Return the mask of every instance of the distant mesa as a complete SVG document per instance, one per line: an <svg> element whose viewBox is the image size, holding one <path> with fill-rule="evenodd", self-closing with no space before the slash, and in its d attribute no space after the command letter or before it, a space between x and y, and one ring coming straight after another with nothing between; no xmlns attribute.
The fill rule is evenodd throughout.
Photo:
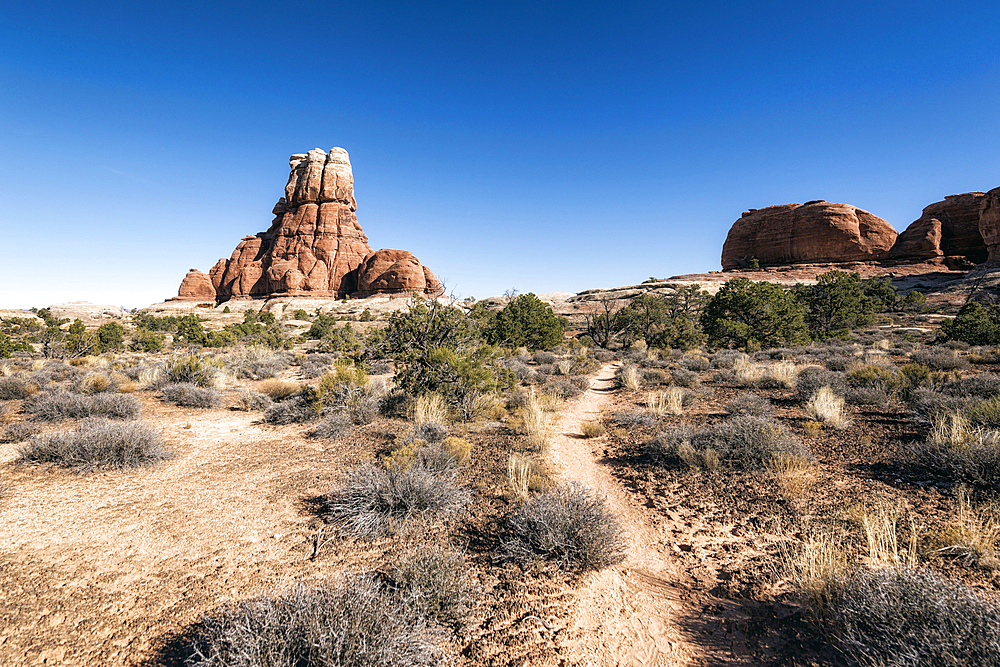
<svg viewBox="0 0 1000 667"><path fill-rule="evenodd" d="M787 204L749 210L733 225L723 246L722 265L725 270L750 268L755 264L762 267L804 263L831 263L881 260L887 256L897 237L897 232L884 220L866 211L850 205L817 200L801 204Z"/></svg>
<svg viewBox="0 0 1000 667"><path fill-rule="evenodd" d="M889 255L889 260L920 261L939 259L950 264L979 264L986 261L989 253L980 230L980 207L986 194L980 191L946 196L944 201L936 202L924 208L921 217L912 223L899 236Z"/></svg>
<svg viewBox="0 0 1000 667"><path fill-rule="evenodd" d="M409 252L396 250L372 251L367 238L357 220L352 169L347 151L342 148L332 148L329 153L317 148L306 153L291 155L290 172L283 196L273 208L274 219L268 230L242 239L229 259L220 259L207 274L192 268L179 286L177 300L234 300L266 298L278 295L339 298L380 294L399 295L415 292L435 297L443 291L439 280Z"/></svg>
<svg viewBox="0 0 1000 667"><path fill-rule="evenodd" d="M724 270L733 270L800 265L868 263L895 266L903 264L926 264L940 266L942 270L966 270L981 263L1000 264L1000 187L987 193L973 192L949 196L924 208L921 216L898 235L888 222L857 207L818 200L801 204L787 204L749 210L733 225L723 246L722 263Z"/></svg>

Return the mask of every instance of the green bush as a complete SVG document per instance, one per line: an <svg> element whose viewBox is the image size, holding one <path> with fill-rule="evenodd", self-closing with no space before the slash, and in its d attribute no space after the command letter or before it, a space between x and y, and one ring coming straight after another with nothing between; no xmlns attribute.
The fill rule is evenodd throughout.
<svg viewBox="0 0 1000 667"><path fill-rule="evenodd" d="M153 331L144 329L138 329L131 335L129 340L128 349L133 352L145 352L149 353L162 351L164 338Z"/></svg>
<svg viewBox="0 0 1000 667"><path fill-rule="evenodd" d="M491 345L510 347L525 347L529 349L550 349L562 341L566 325L565 320L556 315L550 306L542 302L532 293L516 296L500 311L494 314L483 333L484 340Z"/></svg>
<svg viewBox="0 0 1000 667"><path fill-rule="evenodd" d="M762 281L757 283L741 277L727 281L716 295L711 298L701 316L701 324L708 337L709 344L718 347L733 347L756 350L808 343L810 339L804 320L804 310L798 300L779 285Z"/></svg>
<svg viewBox="0 0 1000 667"><path fill-rule="evenodd" d="M946 339L957 340L974 345L995 345L1000 344L1000 305L992 305L988 306L975 302L969 302L962 307L957 315L953 320L943 322L941 326L941 336Z"/></svg>
<svg viewBox="0 0 1000 667"><path fill-rule="evenodd" d="M832 271L818 276L816 285L799 285L796 291L807 308L806 321L814 338L824 340L831 337L848 338L852 329L862 327L874 323L875 301L865 294L860 274L841 271Z"/></svg>

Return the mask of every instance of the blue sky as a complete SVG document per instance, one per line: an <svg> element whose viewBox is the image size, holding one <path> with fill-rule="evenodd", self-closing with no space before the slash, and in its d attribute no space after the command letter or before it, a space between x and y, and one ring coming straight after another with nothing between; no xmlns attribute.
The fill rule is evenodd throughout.
<svg viewBox="0 0 1000 667"><path fill-rule="evenodd" d="M208 269L243 237L268 228L271 207L283 191L289 154L341 145L351 153L360 218L372 246L409 249L462 296L485 297L513 289L523 292L576 291L717 268L728 227L748 208L818 199L854 204L886 219L899 231L945 195L1000 186L1000 4L993 2L748 2L714 3L562 2L250 2L144 3L95 1L84 3L53 2L6 5L0 23L0 307L41 306L72 299L139 307L172 296L188 268Z"/></svg>

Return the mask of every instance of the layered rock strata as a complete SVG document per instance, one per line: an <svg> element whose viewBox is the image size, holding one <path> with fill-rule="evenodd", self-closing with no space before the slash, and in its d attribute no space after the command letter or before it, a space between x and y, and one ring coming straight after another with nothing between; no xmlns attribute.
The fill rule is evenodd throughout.
<svg viewBox="0 0 1000 667"><path fill-rule="evenodd" d="M375 256L357 219L352 167L346 149L334 148L328 152L318 149L290 157L290 172L285 191L272 210L274 218L268 230L242 239L229 259L220 259L204 280L205 274L192 270L180 285L178 299L214 298L218 301L267 297L273 295L328 297L341 298L359 292L359 269L368 257ZM392 276L381 279L369 271L364 293L378 293L376 286L387 285L390 292L415 291L428 295L441 287L432 273L422 267L415 272L401 264ZM378 262L382 267L386 254ZM403 261L398 256L392 263ZM381 253L400 253L390 250Z"/></svg>
<svg viewBox="0 0 1000 667"><path fill-rule="evenodd" d="M801 204L788 204L748 210L731 228L723 248L722 263L724 270L746 268L754 265L773 266L806 263L830 263L876 261L886 258L897 237L897 233L885 220L854 206L817 200Z"/></svg>
<svg viewBox="0 0 1000 667"><path fill-rule="evenodd" d="M982 191L946 196L944 201L936 202L924 208L921 217L912 223L899 236L888 257L892 261L924 261L938 259L953 262L977 264L986 261L988 254L987 247L980 232L980 208L985 195Z"/></svg>

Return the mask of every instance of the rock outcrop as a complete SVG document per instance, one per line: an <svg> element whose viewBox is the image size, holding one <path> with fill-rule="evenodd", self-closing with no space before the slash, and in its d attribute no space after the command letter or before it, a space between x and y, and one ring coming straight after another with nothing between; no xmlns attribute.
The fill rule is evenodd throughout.
<svg viewBox="0 0 1000 667"><path fill-rule="evenodd" d="M850 205L833 203L817 200L802 205L794 204L779 205L747 211L732 227L723 248L722 265L726 270L751 267L755 258L760 267L807 263L828 263L877 261L885 258L896 240L897 232L884 220L868 212Z"/></svg>
<svg viewBox="0 0 1000 667"><path fill-rule="evenodd" d="M443 292L442 286L436 276L413 255L406 251L391 249L382 249L366 257L359 270L358 285L358 296L366 296L379 293L388 294L407 294L414 291L418 293L436 296Z"/></svg>
<svg viewBox="0 0 1000 667"><path fill-rule="evenodd" d="M178 291L178 300L214 300L216 297L216 291L210 276L196 269L191 268L182 281Z"/></svg>
<svg viewBox="0 0 1000 667"><path fill-rule="evenodd" d="M946 196L944 201L934 203L924 208L921 217L912 223L899 236L888 257L891 261L924 261L938 259L954 264L978 264L986 261L988 254L987 247L980 232L980 206L985 195L982 191Z"/></svg>
<svg viewBox="0 0 1000 667"><path fill-rule="evenodd" d="M979 216L979 230L988 251L987 262L992 265L1000 265L1000 187L991 190L984 195L980 203Z"/></svg>
<svg viewBox="0 0 1000 667"><path fill-rule="evenodd" d="M335 147L328 152L318 149L291 156L289 177L282 197L272 210L274 218L268 230L242 239L229 259L220 259L207 276L209 285L202 278L205 274L192 270L181 284L178 299L213 298L218 300L261 298L276 295L342 298L359 292L359 269L366 258L375 255L355 215L356 204L352 169L347 151ZM429 294L440 287L430 271L418 278L399 266L400 278L372 276L363 291L367 294L376 293L375 285L405 285L401 289Z"/></svg>

